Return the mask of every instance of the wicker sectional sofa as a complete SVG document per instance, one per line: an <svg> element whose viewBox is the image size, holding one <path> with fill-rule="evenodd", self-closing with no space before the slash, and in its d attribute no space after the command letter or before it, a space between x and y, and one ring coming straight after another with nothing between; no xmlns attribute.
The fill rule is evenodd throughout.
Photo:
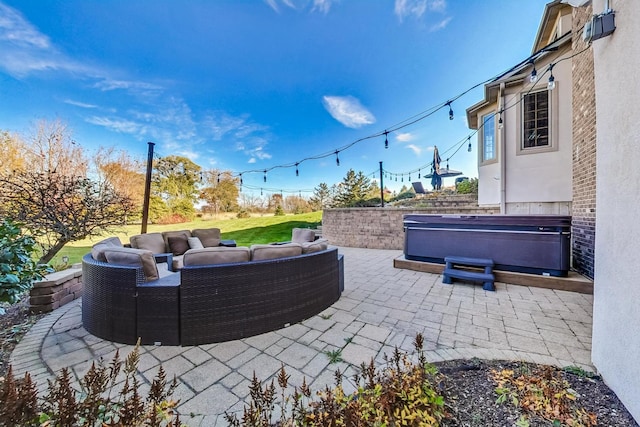
<svg viewBox="0 0 640 427"><path fill-rule="evenodd" d="M116 240L111 242L112 249L100 248L83 257L83 295L82 318L85 329L97 337L121 343L134 344L139 338L142 344L195 345L239 339L282 328L309 318L325 309L338 300L344 287L343 258L335 248L327 247L326 242L308 242L307 253L303 253L303 245L298 243L271 245L254 245L250 248L214 247L187 250L183 256L183 266L178 272L172 272L160 262L156 263L153 253L142 249L118 247ZM153 274L150 257L155 265L157 276Z"/></svg>

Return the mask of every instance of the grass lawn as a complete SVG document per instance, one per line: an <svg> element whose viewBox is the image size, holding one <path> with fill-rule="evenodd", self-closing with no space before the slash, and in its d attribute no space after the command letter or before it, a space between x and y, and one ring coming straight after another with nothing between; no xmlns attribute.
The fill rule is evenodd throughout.
<svg viewBox="0 0 640 427"><path fill-rule="evenodd" d="M147 233L174 230L189 230L199 228L220 228L223 239L235 240L239 246L249 246L255 243L268 243L282 241L287 241L291 239L291 230L296 227L303 228L315 228L322 223L322 211L296 215L255 217L239 219L210 219L204 220L200 219L186 223L166 225L156 225L152 224L148 225ZM81 262L81 258L90 251L92 245L103 238L111 236L118 236L123 243L128 243L130 236L140 234L141 228L140 224L121 227L111 233L106 233L100 237L69 243L55 256L50 264L55 265L61 263L61 256L68 256L70 264Z"/></svg>

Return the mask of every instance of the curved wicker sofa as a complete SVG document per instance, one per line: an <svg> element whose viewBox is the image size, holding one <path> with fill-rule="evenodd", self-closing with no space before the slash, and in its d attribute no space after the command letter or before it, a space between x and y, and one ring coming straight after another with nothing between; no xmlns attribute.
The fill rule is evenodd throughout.
<svg viewBox="0 0 640 427"><path fill-rule="evenodd" d="M83 293L82 318L85 329L93 335L111 341L134 345L139 337L142 344L183 345L195 345L239 339L279 329L306 319L320 312L338 300L344 287L343 258L334 247L322 251L290 257L240 263L199 266L186 266L179 271L157 280L146 282L142 268L115 265L95 260L89 253L83 257Z"/></svg>

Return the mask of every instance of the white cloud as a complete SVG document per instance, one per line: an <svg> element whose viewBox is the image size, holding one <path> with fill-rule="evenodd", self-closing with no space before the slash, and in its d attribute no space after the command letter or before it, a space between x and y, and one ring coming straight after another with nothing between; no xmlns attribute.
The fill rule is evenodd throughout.
<svg viewBox="0 0 640 427"><path fill-rule="evenodd" d="M63 102L70 105L79 107L87 109L93 109L98 108L98 106L93 104L89 104L78 101L76 101L69 99L67 99L63 101Z"/></svg>
<svg viewBox="0 0 640 427"><path fill-rule="evenodd" d="M47 49L51 48L50 42L48 37L42 34L33 26L27 21L23 17L18 11L0 3L0 41L10 43L24 48Z"/></svg>
<svg viewBox="0 0 640 427"><path fill-rule="evenodd" d="M305 10L309 4L309 0L264 0L267 5L277 13L280 13L280 4L281 4L290 9L300 11ZM313 0L311 8L311 12L319 12L325 14L329 13L331 6L338 0Z"/></svg>
<svg viewBox="0 0 640 427"><path fill-rule="evenodd" d="M400 142L408 142L414 139L414 136L410 133L398 133L396 136L396 140Z"/></svg>
<svg viewBox="0 0 640 427"><path fill-rule="evenodd" d="M322 13L327 14L330 10L333 0L314 0L313 5L312 11L316 11L317 10L321 12Z"/></svg>
<svg viewBox="0 0 640 427"><path fill-rule="evenodd" d="M372 113L362 106L359 100L351 96L342 97L338 96L323 96L323 103L326 109L331 115L335 119L347 127L353 128L357 128L374 123L376 120Z"/></svg>
<svg viewBox="0 0 640 427"><path fill-rule="evenodd" d="M435 32L444 29L449 23L452 19L451 17L447 17L436 24L432 25L429 29L430 32Z"/></svg>
<svg viewBox="0 0 640 427"><path fill-rule="evenodd" d="M419 18L423 16L427 9L427 0L396 0L394 10L395 13L401 21L408 16L413 16Z"/></svg>
<svg viewBox="0 0 640 427"><path fill-rule="evenodd" d="M124 119L104 117L93 116L86 119L88 123L104 127L111 130L115 131L119 133L138 134L145 134L146 132L141 124L128 120Z"/></svg>
<svg viewBox="0 0 640 427"><path fill-rule="evenodd" d="M257 160L253 157L251 157L248 161L249 164L253 164L256 163Z"/></svg>
<svg viewBox="0 0 640 427"><path fill-rule="evenodd" d="M447 5L447 4L446 0L431 0L428 5L429 9L433 11L444 13L446 9Z"/></svg>
<svg viewBox="0 0 640 427"><path fill-rule="evenodd" d="M447 0L395 0L394 12L397 16L401 23L405 17L411 17L409 16L419 19L423 17L427 11L430 11L440 13L445 13L447 8ZM448 19L441 28L444 28L450 19ZM440 25L442 25L441 21Z"/></svg>
<svg viewBox="0 0 640 427"><path fill-rule="evenodd" d="M422 152L422 149L419 147L413 144L409 144L405 147L412 150L415 154L419 156Z"/></svg>

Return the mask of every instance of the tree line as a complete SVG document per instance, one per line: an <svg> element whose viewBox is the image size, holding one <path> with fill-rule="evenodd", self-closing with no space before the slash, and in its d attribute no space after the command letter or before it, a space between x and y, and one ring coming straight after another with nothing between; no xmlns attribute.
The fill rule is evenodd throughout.
<svg viewBox="0 0 640 427"><path fill-rule="evenodd" d="M101 234L115 227L140 220L143 204L146 163L124 151L102 147L91 155L73 137L72 130L61 120L50 121L40 120L26 134L18 134L0 130L0 214L2 218L18 222L24 230L36 240L41 248L40 263L48 263L65 244ZM193 220L198 214L234 212L241 216L256 212L277 214L310 212L326 208L376 205L380 203L380 188L361 172L348 171L342 182L330 186L322 182L315 188L312 196L273 194L259 196L241 191L241 184L231 171L214 169L205 170L184 156L170 155L154 159L151 187L149 220L154 223L179 223Z"/></svg>

